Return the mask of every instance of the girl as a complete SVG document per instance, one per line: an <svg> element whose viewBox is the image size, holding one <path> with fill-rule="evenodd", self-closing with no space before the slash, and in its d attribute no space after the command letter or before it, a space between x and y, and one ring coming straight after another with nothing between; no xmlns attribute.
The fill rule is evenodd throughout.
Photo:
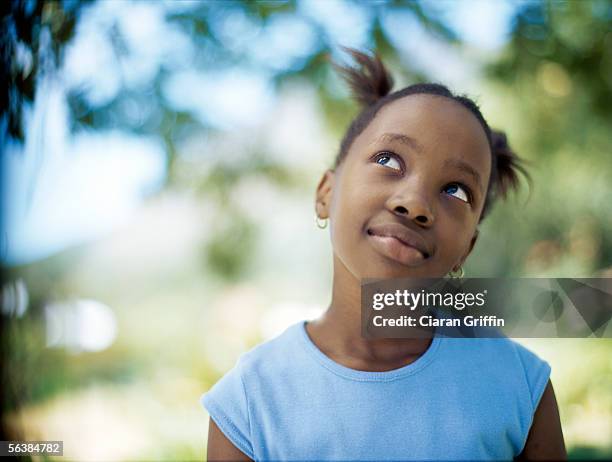
<svg viewBox="0 0 612 462"><path fill-rule="evenodd" d="M333 167L325 172L317 187L315 208L319 227L326 227L329 218L333 255L333 291L329 308L319 319L293 324L280 335L242 355L235 366L201 399L211 418L208 439L208 460L437 460L512 459L518 456L528 459L565 459L566 455L555 396L549 378L550 366L524 347L507 338L457 339L434 334L426 339L368 339L361 337L360 286L361 278L436 277L459 273L478 239L478 224L486 215L496 197L518 187L518 172L525 173L518 157L508 148L504 134L492 132L476 104L469 98L452 94L446 87L436 84L417 84L391 93L392 80L379 58L349 50L360 66L340 68L363 108L346 132Z"/></svg>

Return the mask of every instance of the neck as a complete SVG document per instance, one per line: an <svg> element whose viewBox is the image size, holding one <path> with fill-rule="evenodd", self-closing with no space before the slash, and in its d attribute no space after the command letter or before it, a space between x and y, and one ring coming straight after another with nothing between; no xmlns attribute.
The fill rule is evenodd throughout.
<svg viewBox="0 0 612 462"><path fill-rule="evenodd" d="M332 296L331 303L326 312L318 319L307 324L307 329L313 341L325 353L333 359L341 359L337 362L370 364L377 368L384 368L388 366L399 367L414 361L425 352L431 343L431 338L399 339L369 339L361 336L361 287L360 280L353 275L334 254L334 270Z"/></svg>

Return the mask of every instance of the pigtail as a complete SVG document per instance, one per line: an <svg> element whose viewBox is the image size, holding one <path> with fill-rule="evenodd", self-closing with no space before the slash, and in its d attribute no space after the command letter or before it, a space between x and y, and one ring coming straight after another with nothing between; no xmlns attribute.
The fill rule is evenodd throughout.
<svg viewBox="0 0 612 462"><path fill-rule="evenodd" d="M529 163L524 159L520 158L511 148L508 143L507 138L504 132L490 129L491 138L492 158L493 162L490 184L480 218L481 222L488 214L493 204L500 195L504 200L510 191L518 191L520 185L519 174L522 174L528 182L530 194L533 185L531 177L527 171L525 165Z"/></svg>
<svg viewBox="0 0 612 462"><path fill-rule="evenodd" d="M371 55L363 53L351 48L343 47L344 50L351 55L358 65L357 67L347 66L343 66L333 63L334 67L346 81L350 88L354 98L358 103L364 107L368 107L387 95L391 91L394 82L392 77L380 59L377 54Z"/></svg>
<svg viewBox="0 0 612 462"><path fill-rule="evenodd" d="M525 167L526 161L520 158L511 148L508 143L507 138L504 132L491 129L491 141L492 153L494 158L495 178L495 195L506 198L510 190L518 191L520 185L519 178L519 174L523 175L531 186L532 182L531 177Z"/></svg>

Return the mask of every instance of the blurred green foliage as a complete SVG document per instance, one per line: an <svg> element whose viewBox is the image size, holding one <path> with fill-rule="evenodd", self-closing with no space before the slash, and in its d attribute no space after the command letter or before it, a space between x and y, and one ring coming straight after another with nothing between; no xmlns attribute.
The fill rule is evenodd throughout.
<svg viewBox="0 0 612 462"><path fill-rule="evenodd" d="M0 43L4 78L6 83L3 87L0 99L0 106L7 119L7 131L10 136L23 140L25 135L23 123L24 116L23 109L34 100L39 73L54 73L57 69L56 64L60 57L63 49L73 36L80 11L90 0L80 2L60 1L17 1L2 2L0 9L2 25L0 32Z"/></svg>
<svg viewBox="0 0 612 462"><path fill-rule="evenodd" d="M513 115L499 118L512 125L511 140L519 154L531 161L534 186L531 197L518 208L513 203L501 205L484 226L495 236L507 228L507 223L517 223L514 237L501 249L493 239L476 251L476 255L489 255L488 261L481 257L472 259L472 270L477 273L503 275L511 274L544 275L572 277L591 275L610 267L612 260L612 232L609 202L611 197L610 176L612 169L609 128L612 124L612 3L605 1L585 1L549 2L526 2L517 10L511 39L498 58L486 66L488 78L502 85L494 87L503 93L499 107Z"/></svg>

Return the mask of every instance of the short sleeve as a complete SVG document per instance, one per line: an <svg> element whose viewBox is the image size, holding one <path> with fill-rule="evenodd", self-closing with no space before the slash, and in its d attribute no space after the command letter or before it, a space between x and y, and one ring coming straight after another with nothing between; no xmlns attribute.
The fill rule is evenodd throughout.
<svg viewBox="0 0 612 462"><path fill-rule="evenodd" d="M525 378L529 389L532 408L532 412L535 413L539 403L550 377L551 369L550 365L544 360L540 358L534 353L522 345L513 341L519 357L525 374Z"/></svg>
<svg viewBox="0 0 612 462"><path fill-rule="evenodd" d="M231 369L208 391L201 396L200 401L219 428L233 444L251 459L255 459L251 442L251 436L248 403L241 373L242 367L241 356L235 366Z"/></svg>

